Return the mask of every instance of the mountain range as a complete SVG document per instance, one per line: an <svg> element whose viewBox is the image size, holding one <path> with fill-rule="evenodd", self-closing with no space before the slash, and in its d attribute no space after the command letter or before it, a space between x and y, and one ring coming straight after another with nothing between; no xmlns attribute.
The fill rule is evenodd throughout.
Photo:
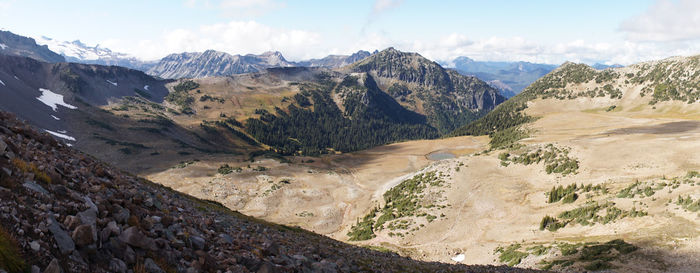
<svg viewBox="0 0 700 273"><path fill-rule="evenodd" d="M557 67L556 65L532 63L528 62L505 62L483 61L476 61L467 57L459 57L448 63L454 66L455 70L467 75L473 75L483 80L488 82L493 86L501 91L504 96L511 97L517 94L537 79L545 75Z"/></svg>
<svg viewBox="0 0 700 273"><path fill-rule="evenodd" d="M439 137L480 117L505 100L497 90L475 77L461 75L415 53L406 53L390 48L378 53L360 52L346 58L335 56L310 62L314 67L299 67L288 61L278 52L242 56L213 51L170 55L149 69L149 73L123 67L89 64L40 62L24 57L3 56L4 61L0 66L0 80L13 95L0 103L0 108L12 111L41 128L62 135L68 142L107 160L135 156L142 159L168 158L175 161L183 155L216 150L233 153L254 152L267 148L284 155L299 154L312 155L337 152L349 152L397 141ZM96 47L81 51L82 42L63 44L63 54L94 61L117 60L126 56ZM351 59L360 59L354 63L338 68L327 68L320 65L342 65ZM161 80L161 78L183 77L184 70L193 80ZM165 147L182 144L187 149L169 152ZM123 167L146 166L135 161L120 160L119 164L134 162ZM144 158L139 155L149 150L160 155ZM106 141L114 144L112 149L99 148ZM328 124L313 123L314 119L325 119ZM130 132L112 136L115 131ZM228 78L208 77L212 74ZM74 107L62 108L63 103ZM53 98L47 102L40 97ZM134 122L143 124L134 128Z"/></svg>

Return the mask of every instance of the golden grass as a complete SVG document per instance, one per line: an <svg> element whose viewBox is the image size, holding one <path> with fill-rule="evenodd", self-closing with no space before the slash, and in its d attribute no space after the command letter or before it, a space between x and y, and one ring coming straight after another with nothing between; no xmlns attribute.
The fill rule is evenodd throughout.
<svg viewBox="0 0 700 273"><path fill-rule="evenodd" d="M11 162L15 167L26 173L30 172L34 174L36 179L39 181L49 184L53 181L52 180L49 175L42 171L38 169L38 167L33 163L28 163L23 160L18 158L14 158Z"/></svg>
<svg viewBox="0 0 700 273"><path fill-rule="evenodd" d="M21 254L16 239L10 234L4 228L0 227L0 269L6 270L8 273L12 273L27 272L27 267L26 263Z"/></svg>

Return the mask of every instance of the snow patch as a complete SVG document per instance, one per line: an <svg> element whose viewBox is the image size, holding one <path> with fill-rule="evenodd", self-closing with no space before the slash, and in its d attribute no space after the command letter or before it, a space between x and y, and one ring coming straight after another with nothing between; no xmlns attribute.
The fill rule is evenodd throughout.
<svg viewBox="0 0 700 273"><path fill-rule="evenodd" d="M69 143L65 144L69 147L72 147L73 145Z"/></svg>
<svg viewBox="0 0 700 273"><path fill-rule="evenodd" d="M117 82L113 82L109 80L106 80L107 82L115 86L118 86L118 83Z"/></svg>
<svg viewBox="0 0 700 273"><path fill-rule="evenodd" d="M3 84L1 85L6 86L4 82L1 80L0 79L0 84Z"/></svg>
<svg viewBox="0 0 700 273"><path fill-rule="evenodd" d="M459 254L451 258L452 260L456 262L460 262L464 261L465 257L465 255L463 254Z"/></svg>
<svg viewBox="0 0 700 273"><path fill-rule="evenodd" d="M68 135L56 132L55 132L48 130L45 129L45 131L57 137L71 141L76 141L76 139L75 138Z"/></svg>
<svg viewBox="0 0 700 273"><path fill-rule="evenodd" d="M68 132L65 130L58 130L57 132L62 134L66 134Z"/></svg>
<svg viewBox="0 0 700 273"><path fill-rule="evenodd" d="M145 85L144 88L144 90L149 91L149 85Z"/></svg>
<svg viewBox="0 0 700 273"><path fill-rule="evenodd" d="M51 115L52 118L56 120L60 120L61 119L53 115Z"/></svg>
<svg viewBox="0 0 700 273"><path fill-rule="evenodd" d="M21 80L15 75L14 78L17 80Z"/></svg>
<svg viewBox="0 0 700 273"><path fill-rule="evenodd" d="M58 94L51 91L47 89L39 88L39 90L43 94L39 97L37 97L37 100L41 101L41 102L50 107L55 111L57 111L57 106L60 105L70 109L77 109L77 107L69 104L65 103L63 99L63 95Z"/></svg>
<svg viewBox="0 0 700 273"><path fill-rule="evenodd" d="M6 44L0 43L0 49L4 50L5 49L8 47Z"/></svg>

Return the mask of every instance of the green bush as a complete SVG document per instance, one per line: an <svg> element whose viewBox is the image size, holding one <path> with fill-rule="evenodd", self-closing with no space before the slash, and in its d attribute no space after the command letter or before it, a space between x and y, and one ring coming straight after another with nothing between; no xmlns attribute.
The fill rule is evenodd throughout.
<svg viewBox="0 0 700 273"><path fill-rule="evenodd" d="M528 256L529 254L524 252L518 251L522 246L519 244L514 244L505 248L501 247L497 248L496 253L500 253L499 258L499 262L505 263L509 266L514 266L521 263L522 259Z"/></svg>
<svg viewBox="0 0 700 273"><path fill-rule="evenodd" d="M224 164L219 167L217 171L219 174L226 175L231 173L235 170L227 164Z"/></svg>

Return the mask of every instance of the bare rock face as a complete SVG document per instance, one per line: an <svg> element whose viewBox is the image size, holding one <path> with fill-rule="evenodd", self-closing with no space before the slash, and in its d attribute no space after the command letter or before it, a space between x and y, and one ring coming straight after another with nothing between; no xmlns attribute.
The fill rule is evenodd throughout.
<svg viewBox="0 0 700 273"><path fill-rule="evenodd" d="M54 240L57 242L58 247L62 254L67 254L72 252L75 248L75 244L71 237L58 223L53 217L50 217L48 221L48 228L54 236Z"/></svg>

